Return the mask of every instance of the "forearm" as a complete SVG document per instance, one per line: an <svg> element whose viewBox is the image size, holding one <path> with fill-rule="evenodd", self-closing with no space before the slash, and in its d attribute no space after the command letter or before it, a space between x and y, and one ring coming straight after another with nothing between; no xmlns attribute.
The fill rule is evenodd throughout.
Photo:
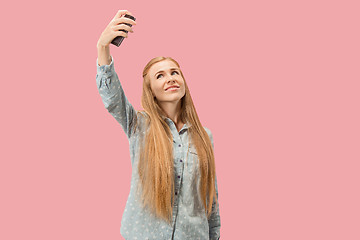
<svg viewBox="0 0 360 240"><path fill-rule="evenodd" d="M98 44L97 46L98 52L98 64L99 66L106 65L110 65L111 61L110 54L110 47L108 46L103 46Z"/></svg>

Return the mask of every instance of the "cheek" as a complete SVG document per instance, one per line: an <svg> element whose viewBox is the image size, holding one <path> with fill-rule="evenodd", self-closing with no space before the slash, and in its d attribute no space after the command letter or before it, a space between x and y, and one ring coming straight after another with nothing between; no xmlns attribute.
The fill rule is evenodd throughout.
<svg viewBox="0 0 360 240"><path fill-rule="evenodd" d="M154 93L156 94L154 95L158 95L163 93L164 92L163 89L162 85L158 84L155 84L152 86L153 92Z"/></svg>

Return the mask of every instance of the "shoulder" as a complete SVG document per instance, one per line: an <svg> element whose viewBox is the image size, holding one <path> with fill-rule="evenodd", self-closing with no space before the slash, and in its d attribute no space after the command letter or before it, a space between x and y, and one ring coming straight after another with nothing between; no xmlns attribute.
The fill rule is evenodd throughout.
<svg viewBox="0 0 360 240"><path fill-rule="evenodd" d="M212 133L210 129L204 126L203 127L209 136L211 139L212 137Z"/></svg>
<svg viewBox="0 0 360 240"><path fill-rule="evenodd" d="M142 116L144 118L148 118L149 115L143 110L136 110L136 112Z"/></svg>
<svg viewBox="0 0 360 240"><path fill-rule="evenodd" d="M148 127L149 121L149 117L148 113L147 113L143 110L136 110L137 120L138 121L141 126L142 124L142 128L148 128L149 126Z"/></svg>
<svg viewBox="0 0 360 240"><path fill-rule="evenodd" d="M211 131L208 127L203 126L203 127L208 134L212 132Z"/></svg>
<svg viewBox="0 0 360 240"><path fill-rule="evenodd" d="M210 139L212 145L214 148L214 142L212 133L210 129L206 127L203 126L203 127L207 133Z"/></svg>

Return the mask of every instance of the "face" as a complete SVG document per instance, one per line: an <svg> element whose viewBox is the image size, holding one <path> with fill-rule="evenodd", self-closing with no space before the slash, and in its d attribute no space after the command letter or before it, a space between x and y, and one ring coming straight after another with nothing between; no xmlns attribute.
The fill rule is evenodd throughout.
<svg viewBox="0 0 360 240"><path fill-rule="evenodd" d="M159 102L177 102L185 95L185 91L184 80L180 74L180 70L174 62L170 60L165 60L160 62L156 63L150 68L148 73L150 78L150 83L152 91L154 95Z"/></svg>

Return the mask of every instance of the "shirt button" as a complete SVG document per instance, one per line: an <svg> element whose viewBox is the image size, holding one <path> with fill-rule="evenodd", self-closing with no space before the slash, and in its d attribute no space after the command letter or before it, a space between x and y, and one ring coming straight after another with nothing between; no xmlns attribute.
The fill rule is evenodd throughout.
<svg viewBox="0 0 360 240"><path fill-rule="evenodd" d="M180 147L181 147L181 144L177 145Z"/></svg>
<svg viewBox="0 0 360 240"><path fill-rule="evenodd" d="M182 159L180 159L180 162L182 162Z"/></svg>

